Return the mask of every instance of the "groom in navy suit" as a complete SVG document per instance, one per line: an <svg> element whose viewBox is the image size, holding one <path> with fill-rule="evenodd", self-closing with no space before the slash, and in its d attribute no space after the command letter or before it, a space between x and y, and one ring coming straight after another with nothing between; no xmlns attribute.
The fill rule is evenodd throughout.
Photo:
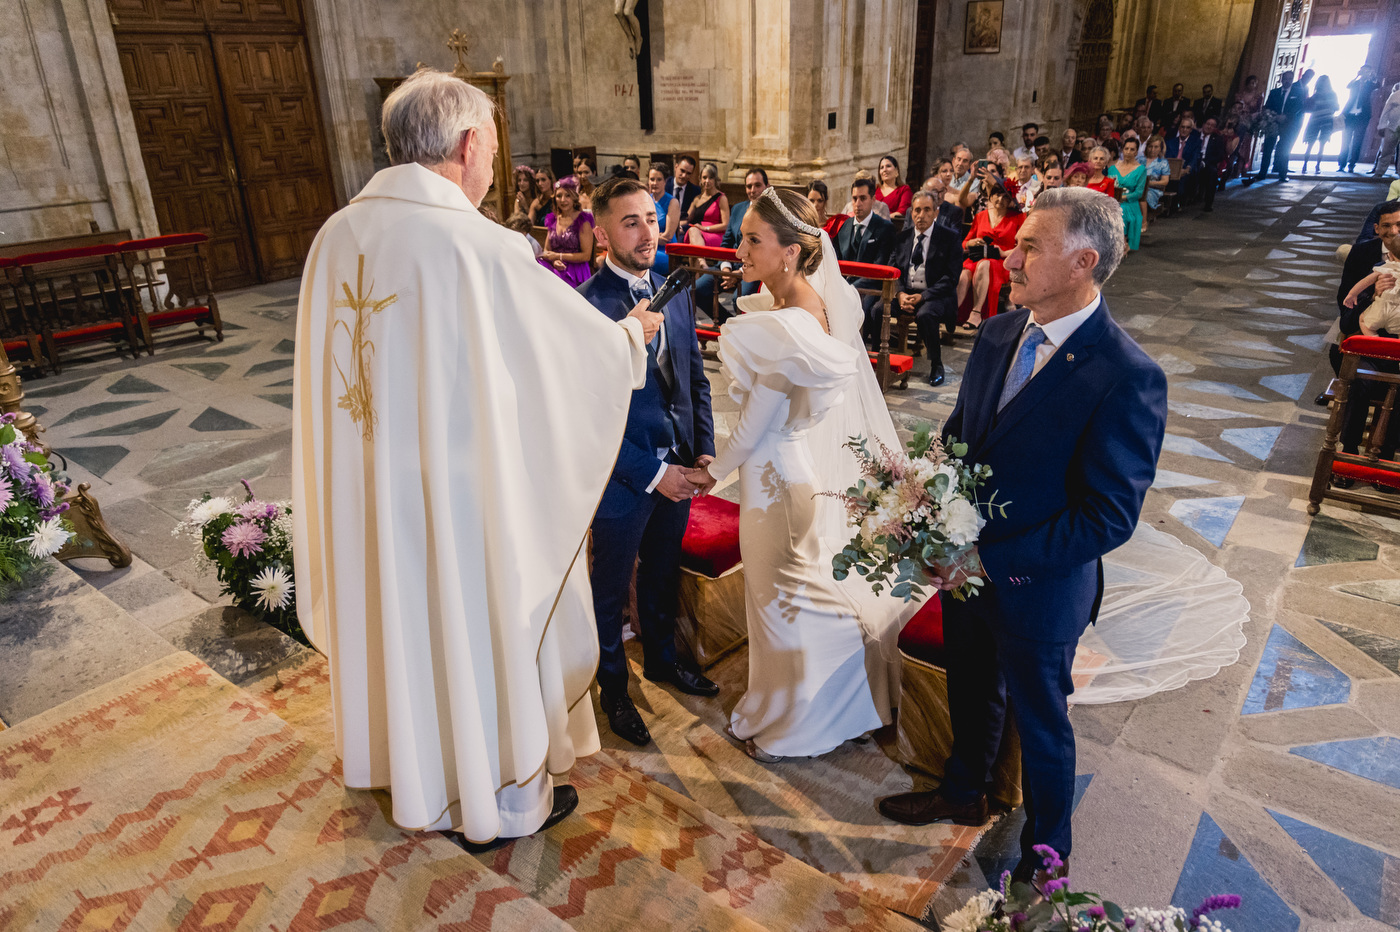
<svg viewBox="0 0 1400 932"><path fill-rule="evenodd" d="M693 695L715 696L719 686L677 660L674 629L682 540L697 487L685 478L687 467L708 465L715 453L710 389L694 327L694 311L687 293L666 304L662 328L649 346L646 386L634 391L620 453L593 521L591 582L600 644L598 679L601 704L614 733L640 746L651 742L649 732L628 695L628 667L622 639L623 612L627 604L634 564L640 552L636 587L645 676ZM608 251L603 267L576 290L613 320L622 320L639 302L657 292L663 279L652 271L660 236L655 204L646 188L636 180L616 177L597 187L591 199L599 241Z"/></svg>
<svg viewBox="0 0 1400 932"><path fill-rule="evenodd" d="M1167 389L1163 371L1112 319L1099 291L1124 255L1121 214L1114 201L1088 189L1064 188L1042 192L1018 235L1017 248L1006 257L1015 311L989 318L979 330L945 434L968 443L967 462L989 465L993 473L982 494L1006 505L1006 515L991 515L977 545L983 588L964 603L942 594L949 702L954 738L942 785L935 791L902 794L880 801L880 812L894 820L917 825L945 819L978 826L988 818L987 788L1008 711L1020 732L1026 821L1014 880L1031 882L1042 863L1032 846L1046 844L1066 860L1070 853L1076 746L1067 707L1076 642L1097 615L1103 594L1102 556L1130 539L1154 475L1166 425ZM967 580L967 569L947 568L939 588L952 589Z"/></svg>

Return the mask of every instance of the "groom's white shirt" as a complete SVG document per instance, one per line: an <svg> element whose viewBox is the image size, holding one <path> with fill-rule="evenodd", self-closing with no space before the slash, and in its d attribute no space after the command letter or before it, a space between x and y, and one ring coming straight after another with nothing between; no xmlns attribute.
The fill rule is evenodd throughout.
<svg viewBox="0 0 1400 932"><path fill-rule="evenodd" d="M1036 323L1045 333L1047 339L1036 348L1036 356L1032 376L1036 375L1081 325L1087 321L1097 307L1101 299L1100 293L1096 293L1091 302L1079 311L1044 325L1040 325L1035 319L1034 312L1029 316L1017 346L1017 352L1026 338L1026 334L1031 324Z"/></svg>

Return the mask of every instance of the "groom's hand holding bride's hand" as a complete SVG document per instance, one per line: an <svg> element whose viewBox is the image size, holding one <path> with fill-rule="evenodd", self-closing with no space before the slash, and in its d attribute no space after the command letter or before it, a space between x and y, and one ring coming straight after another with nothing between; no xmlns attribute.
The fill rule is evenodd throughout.
<svg viewBox="0 0 1400 932"><path fill-rule="evenodd" d="M686 472L686 480L696 489L696 497L709 494L717 481L705 468L714 461L714 456L702 455L695 462L694 468Z"/></svg>
<svg viewBox="0 0 1400 932"><path fill-rule="evenodd" d="M930 577L930 581L939 591L950 591L960 588L971 578L985 575L980 569L975 572L969 572L967 568L977 554L976 546L957 564L953 566L937 566L933 568L935 574ZM980 568L980 560L976 563Z"/></svg>

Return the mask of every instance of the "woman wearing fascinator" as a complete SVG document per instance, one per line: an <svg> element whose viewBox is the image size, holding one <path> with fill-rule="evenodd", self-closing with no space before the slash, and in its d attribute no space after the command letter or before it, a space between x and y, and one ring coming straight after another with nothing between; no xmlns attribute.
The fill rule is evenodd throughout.
<svg viewBox="0 0 1400 932"><path fill-rule="evenodd" d="M899 694L898 631L919 605L876 596L862 577L834 580L831 560L850 538L841 501L818 493L849 489L860 478L856 457L842 445L855 434L897 450L901 446L860 337L864 316L857 292L840 276L837 257L812 205L802 195L770 187L744 216L737 254L745 282L762 281L762 292L738 300L745 314L729 320L721 332L719 354L730 381L729 395L742 407L738 422L714 461L689 477L706 491L737 469L741 500L740 542L745 561L746 606L749 628L749 684L730 718L729 731L757 761L819 755L890 722Z"/></svg>

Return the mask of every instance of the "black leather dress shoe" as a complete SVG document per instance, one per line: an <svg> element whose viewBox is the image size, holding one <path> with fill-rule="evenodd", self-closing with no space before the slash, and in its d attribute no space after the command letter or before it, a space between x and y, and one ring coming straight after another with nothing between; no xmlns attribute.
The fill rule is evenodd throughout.
<svg viewBox="0 0 1400 932"><path fill-rule="evenodd" d="M1314 400L1315 405L1322 407L1329 407L1330 399L1325 392L1317 394Z"/></svg>
<svg viewBox="0 0 1400 932"><path fill-rule="evenodd" d="M1356 480L1350 477L1333 475L1330 479L1330 483L1333 487L1346 490L1354 487Z"/></svg>
<svg viewBox="0 0 1400 932"><path fill-rule="evenodd" d="M702 674L687 669L678 663L666 667L651 669L644 669L643 674L645 678L653 682L666 683L674 686L682 692L691 695L709 697L718 696L719 686Z"/></svg>
<svg viewBox="0 0 1400 932"><path fill-rule="evenodd" d="M960 804L949 802L938 790L930 791L898 794L879 801L878 806L880 813L891 820L911 825L924 825L939 821L947 820L959 825L978 826L985 824L989 817L987 796L983 793L970 803Z"/></svg>
<svg viewBox="0 0 1400 932"><path fill-rule="evenodd" d="M551 812L538 831L546 831L559 823L577 808L579 801L577 790L569 784L554 786L554 798ZM476 854L488 852L516 840L514 837L498 837L486 843L475 843L468 841L462 833L454 831L444 831L443 834L467 852Z"/></svg>
<svg viewBox="0 0 1400 932"><path fill-rule="evenodd" d="M625 695L616 698L603 694L600 698L600 704L608 718L610 727L614 734L638 746L645 746L651 742L651 737L647 728L631 699Z"/></svg>
<svg viewBox="0 0 1400 932"><path fill-rule="evenodd" d="M929 384L934 387L941 386L945 381L945 369L940 365L933 369L930 374L929 380Z"/></svg>

